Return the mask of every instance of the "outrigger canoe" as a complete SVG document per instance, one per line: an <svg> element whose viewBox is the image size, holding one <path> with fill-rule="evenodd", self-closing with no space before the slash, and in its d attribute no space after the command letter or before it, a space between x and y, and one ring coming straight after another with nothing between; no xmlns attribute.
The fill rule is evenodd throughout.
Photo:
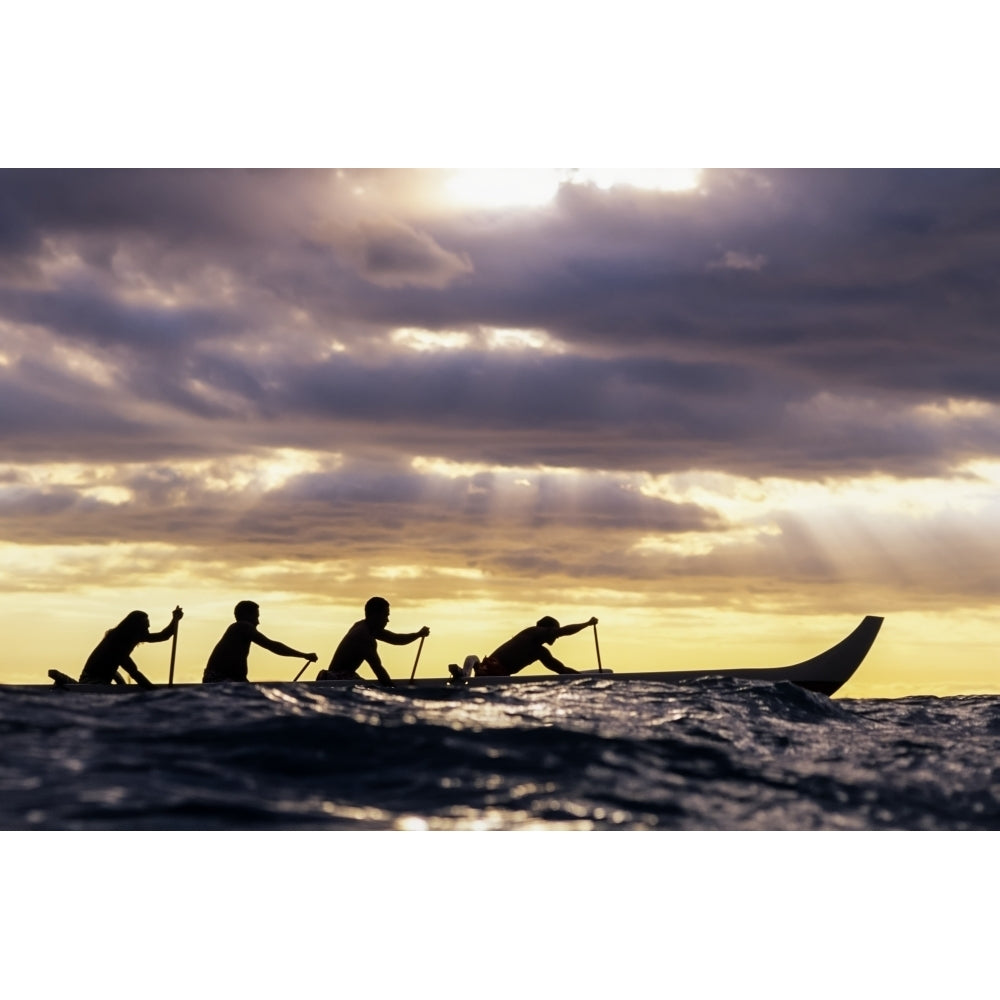
<svg viewBox="0 0 1000 1000"><path fill-rule="evenodd" d="M839 690L856 672L876 639L883 621L882 617L866 616L852 632L834 646L803 662L783 667L761 667L655 671L615 672L607 669L568 674L517 674L512 676L422 677L395 680L394 690L415 691L488 687L509 684L543 683L547 684L572 682L583 676L604 678L616 682L660 682L673 683L708 677L724 677L769 682L787 681L805 689L830 696ZM94 693L135 692L145 690L135 685L82 685L56 670L49 670L55 685L27 685L22 687L69 690ZM328 690L359 685L379 686L374 678L358 678L349 680L259 681L252 683L269 686L296 686L304 683L316 689ZM172 687L202 687L202 684L174 684Z"/></svg>

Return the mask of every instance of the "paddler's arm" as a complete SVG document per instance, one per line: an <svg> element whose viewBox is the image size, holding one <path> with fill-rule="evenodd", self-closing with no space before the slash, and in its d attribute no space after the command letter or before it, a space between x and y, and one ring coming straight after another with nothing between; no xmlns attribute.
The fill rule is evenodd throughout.
<svg viewBox="0 0 1000 1000"><path fill-rule="evenodd" d="M575 634L588 627L595 626L598 622L597 617L591 617L590 621L563 626L558 631L558 637L563 637Z"/></svg>
<svg viewBox="0 0 1000 1000"><path fill-rule="evenodd" d="M179 620L183 617L183 610L178 606L173 610L171 622L161 631L157 633L152 633L143 641L150 642L160 642L173 637L176 633Z"/></svg>
<svg viewBox="0 0 1000 1000"><path fill-rule="evenodd" d="M418 639L427 637L430 633L428 626L423 626L418 632L398 634L383 629L377 636L378 639L394 645L406 645Z"/></svg>
<svg viewBox="0 0 1000 1000"><path fill-rule="evenodd" d="M542 646L538 659L546 667L554 672L563 674L568 673L577 673L575 669L570 668L554 657L550 651Z"/></svg>
<svg viewBox="0 0 1000 1000"><path fill-rule="evenodd" d="M365 657L365 659L375 673L380 683L385 686L394 687L394 682L382 664L377 651L371 651Z"/></svg>
<svg viewBox="0 0 1000 1000"><path fill-rule="evenodd" d="M313 663L319 658L315 652L308 653L299 651L290 647L285 644L275 640L271 640L255 629L250 640L273 653L283 656L304 659Z"/></svg>
<svg viewBox="0 0 1000 1000"><path fill-rule="evenodd" d="M133 678L138 685L146 689L152 689L154 686L151 681L143 675L131 658L127 657L120 664L121 668Z"/></svg>

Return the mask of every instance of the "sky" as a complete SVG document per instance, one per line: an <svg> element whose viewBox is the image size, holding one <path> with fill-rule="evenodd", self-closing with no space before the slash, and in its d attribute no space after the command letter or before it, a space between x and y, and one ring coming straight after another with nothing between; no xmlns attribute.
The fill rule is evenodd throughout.
<svg viewBox="0 0 1000 1000"><path fill-rule="evenodd" d="M996 369L1000 171L955 169L355 168L319 169L8 169L0 172L0 567L5 640L2 681L41 682L50 666L75 674L104 631L138 607L161 629L175 604L183 606L175 680L197 680L238 599L260 602L262 632L326 660L372 594L388 598L396 631L430 627L418 671L431 676L472 651L482 656L545 613L569 623L597 616L602 665L616 670L779 665L805 659L841 639L868 613L886 617L881 635L845 696L1000 691L997 663L1000 502L1000 382ZM598 652L591 630L560 641L553 651L572 667L595 668ZM251 679L292 679L302 663L254 651ZM152 680L166 680L170 644L140 646L135 660ZM417 647L385 648L390 674L409 676Z"/></svg>
<svg viewBox="0 0 1000 1000"><path fill-rule="evenodd" d="M40 682L52 666L76 674L103 632L138 607L161 629L175 604L186 609L177 644L177 680L197 680L238 599L259 600L264 633L326 660L372 594L389 598L395 630L432 629L418 664L421 675L492 648L545 613L567 622L597 618L602 665L617 670L790 664L829 647L869 614L885 615L883 631L845 696L996 691L997 379L992 370L998 174L996 146L988 120L993 52L978 9L960 1L948 13L849 0L832 14L778 1L660 10L627 1L610 10L513 0L499 17L475 20L450 0L415 6L379 0L328 15L294 0L266 19L217 0L135 10L101 0L84 10L61 3L12 11L0 83L10 94L0 146L0 611L6 641L0 681ZM569 665L593 669L599 651L590 629L554 647ZM251 678L291 679L302 663L254 651ZM139 647L137 663L154 681L167 678L170 644ZM414 646L385 650L390 673L409 676Z"/></svg>
<svg viewBox="0 0 1000 1000"><path fill-rule="evenodd" d="M391 628L431 627L418 672L438 671L467 652L483 653L541 614L598 619L603 665L614 669L795 663L845 636L866 613L886 616L881 636L844 694L858 697L996 692L997 378L993 340L998 205L993 37L980 6L847 1L834 9L768 0L750 6L514 1L476 14L450 0L325 7L290 0L275 10L226 3L23 5L6 13L0 134L0 681L40 682L53 665L75 674L104 631L136 606L162 628L179 602L185 609L177 646L177 679L196 680L234 605L246 597L262 603L262 629L324 660L374 592L393 601ZM875 960L932 924L935 947L924 950L919 986L979 973L968 944L980 931L962 889L982 882L989 841L914 841L893 834L837 840L839 864L815 865L815 839L684 835L684 866L662 840L523 834L477 865L468 840L407 838L382 853L387 883L371 893L373 868L337 865L339 900L379 901L351 954L413 947L410 974L502 883L546 890L547 924L594 936L636 969L635 915L646 912L654 883L677 914L710 904L721 935L688 934L671 976L744 985L747 962L718 963L717 940L749 961L769 953L774 922L806 912L812 939L866 916L855 905L868 874L883 890L877 925L851 942ZM231 915L284 982L311 966L282 959L324 923L330 905L299 861L331 843L124 833L88 840L88 855L104 860L100 893L84 868L34 839L8 845L44 851L72 900L109 922L140 911L146 940L191 944L174 890L201 879L221 898L245 899L244 886L282 895ZM59 929L25 865L15 953L47 958ZM597 660L590 629L554 649L568 664L592 668ZM250 677L292 678L302 663L254 651ZM138 664L153 680L167 678L170 644L139 648ZM811 971L808 947L767 966L768 982ZM167 892L132 893L123 853ZM395 677L414 667L414 646L386 651ZM504 923L531 942L539 931L515 909ZM126 980L145 950L118 949ZM473 879L448 879L465 849Z"/></svg>

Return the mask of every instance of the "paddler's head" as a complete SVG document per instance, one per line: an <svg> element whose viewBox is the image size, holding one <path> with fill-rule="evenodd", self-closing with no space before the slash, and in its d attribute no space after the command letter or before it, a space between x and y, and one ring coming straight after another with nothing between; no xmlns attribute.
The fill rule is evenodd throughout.
<svg viewBox="0 0 1000 1000"><path fill-rule="evenodd" d="M248 622L254 625L259 624L259 607L255 602L249 601L241 601L234 607L234 616L237 621L244 622Z"/></svg>
<svg viewBox="0 0 1000 1000"><path fill-rule="evenodd" d="M554 618L550 616L544 616L535 623L537 627L543 628L551 631L551 637L544 638L542 641L547 644L551 644L558 637L557 633L560 626L558 621Z"/></svg>
<svg viewBox="0 0 1000 1000"><path fill-rule="evenodd" d="M127 634L132 637L148 635L150 627L150 621L147 613L140 610L130 612L116 627L115 631Z"/></svg>
<svg viewBox="0 0 1000 1000"><path fill-rule="evenodd" d="M372 627L378 630L384 629L389 620L390 614L390 606L388 601L381 597L376 596L369 599L365 605L365 620Z"/></svg>

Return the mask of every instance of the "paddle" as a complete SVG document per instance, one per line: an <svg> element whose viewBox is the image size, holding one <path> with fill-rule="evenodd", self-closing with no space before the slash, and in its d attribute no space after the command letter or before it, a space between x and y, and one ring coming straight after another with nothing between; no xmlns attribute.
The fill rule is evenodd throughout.
<svg viewBox="0 0 1000 1000"><path fill-rule="evenodd" d="M411 674L410 681L414 681L415 674L419 660L424 640L424 636L421 636L413 667Z"/></svg>
<svg viewBox="0 0 1000 1000"><path fill-rule="evenodd" d="M599 672L603 672L599 644L598 639L597 624L596 621L593 627L594 631L594 638Z"/></svg>
<svg viewBox="0 0 1000 1000"><path fill-rule="evenodd" d="M177 633L179 629L179 619L175 623L174 632L172 638L171 652L168 679L168 686L172 686L174 677L174 672L177 642Z"/></svg>
<svg viewBox="0 0 1000 1000"><path fill-rule="evenodd" d="M292 682L298 681L302 674L313 661L314 661L310 659L306 659L306 660L302 667L296 675Z"/></svg>

